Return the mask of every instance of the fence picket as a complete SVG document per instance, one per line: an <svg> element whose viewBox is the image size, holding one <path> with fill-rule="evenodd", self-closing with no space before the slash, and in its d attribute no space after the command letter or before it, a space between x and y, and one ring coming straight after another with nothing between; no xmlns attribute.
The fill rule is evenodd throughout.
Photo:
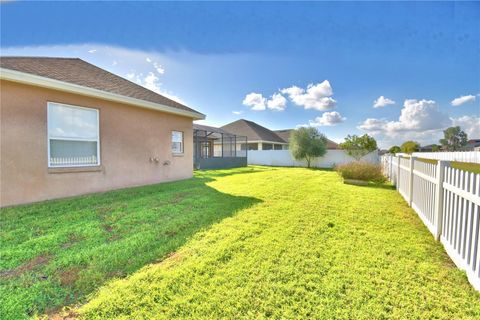
<svg viewBox="0 0 480 320"><path fill-rule="evenodd" d="M475 289L480 290L480 174L469 172L451 167L448 161L440 159L437 164L427 163L413 157L409 159L399 156L386 155L381 158L382 169L384 173L396 186L397 190L416 212L434 236L436 240L440 240L448 254L456 265L467 272L468 279ZM454 156L445 155L442 157L455 160Z"/></svg>

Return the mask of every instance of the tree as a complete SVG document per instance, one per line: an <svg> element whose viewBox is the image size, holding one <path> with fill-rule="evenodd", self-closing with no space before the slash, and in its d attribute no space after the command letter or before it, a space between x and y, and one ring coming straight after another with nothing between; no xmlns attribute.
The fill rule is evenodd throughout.
<svg viewBox="0 0 480 320"><path fill-rule="evenodd" d="M323 156L326 152L327 139L324 135L318 132L318 130L312 127L302 127L292 131L290 139L290 149L293 156L296 160L306 160L308 168L310 168L311 162L314 158Z"/></svg>
<svg viewBox="0 0 480 320"><path fill-rule="evenodd" d="M347 135L344 142L339 145L341 149L345 150L346 153L358 161L364 156L371 152L377 150L377 143L375 139L367 134L362 135L364 136L351 135Z"/></svg>
<svg viewBox="0 0 480 320"><path fill-rule="evenodd" d="M414 141L406 141L400 147L402 152L410 154L410 153L419 151L420 146L419 143L418 143Z"/></svg>
<svg viewBox="0 0 480 320"><path fill-rule="evenodd" d="M432 147L432 152L436 152L440 151L441 148L442 147L436 144L433 144Z"/></svg>
<svg viewBox="0 0 480 320"><path fill-rule="evenodd" d="M455 151L460 149L466 145L468 140L467 135L459 126L454 126L456 127L450 127L443 131L444 133L444 138L439 140L439 141L443 147L444 146L446 150L451 151Z"/></svg>
<svg viewBox="0 0 480 320"><path fill-rule="evenodd" d="M395 145L396 146L392 146L388 151L389 153L394 154L401 152L401 148L400 147Z"/></svg>

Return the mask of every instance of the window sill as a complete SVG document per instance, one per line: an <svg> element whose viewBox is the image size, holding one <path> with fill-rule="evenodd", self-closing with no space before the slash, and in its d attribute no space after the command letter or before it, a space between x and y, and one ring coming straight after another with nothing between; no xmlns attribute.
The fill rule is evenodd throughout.
<svg viewBox="0 0 480 320"><path fill-rule="evenodd" d="M184 155L184 153L172 153L172 156L175 157L183 157Z"/></svg>
<svg viewBox="0 0 480 320"><path fill-rule="evenodd" d="M56 167L48 168L48 173L50 174L67 173L71 173L92 172L100 172L104 170L104 166L86 166L84 167Z"/></svg>

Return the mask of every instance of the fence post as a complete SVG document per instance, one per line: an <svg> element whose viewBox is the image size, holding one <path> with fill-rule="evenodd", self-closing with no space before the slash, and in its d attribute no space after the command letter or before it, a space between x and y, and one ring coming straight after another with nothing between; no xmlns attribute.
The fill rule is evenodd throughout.
<svg viewBox="0 0 480 320"><path fill-rule="evenodd" d="M391 182L392 178L392 157L394 156L390 155L388 157L388 178Z"/></svg>
<svg viewBox="0 0 480 320"><path fill-rule="evenodd" d="M416 157L411 156L410 159L410 164L409 179L408 184L409 182L409 200L408 202L410 207L412 206L413 196L413 186L414 174L413 169L414 171L414 165Z"/></svg>
<svg viewBox="0 0 480 320"><path fill-rule="evenodd" d="M434 221L435 225L435 233L434 235L436 240L439 240L442 233L443 224L443 185L445 168L449 165L449 161L439 160L437 164L436 171L436 191L435 215Z"/></svg>
<svg viewBox="0 0 480 320"><path fill-rule="evenodd" d="M399 190L400 186L399 187L400 177L400 172L401 170L400 165L400 161L402 157L403 156L399 155L396 157L398 158L397 161L397 168L396 183L395 181L396 186L396 190Z"/></svg>

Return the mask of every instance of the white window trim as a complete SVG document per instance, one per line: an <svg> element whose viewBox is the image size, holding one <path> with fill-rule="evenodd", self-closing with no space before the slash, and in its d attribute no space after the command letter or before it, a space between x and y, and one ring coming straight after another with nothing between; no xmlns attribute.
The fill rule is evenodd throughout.
<svg viewBox="0 0 480 320"><path fill-rule="evenodd" d="M48 168L62 168L85 167L96 167L101 165L100 146L100 138L99 109L95 108L84 107L62 103L60 102L48 101L47 104L47 148ZM48 125L50 122L50 107L53 105L60 105L65 106L71 108L82 109L91 111L95 111L97 114L97 139L70 138L51 138L50 135ZM50 159L51 161L50 150L50 140L76 141L86 141L97 142L97 163L95 164L65 165L52 165Z"/></svg>
<svg viewBox="0 0 480 320"><path fill-rule="evenodd" d="M184 132L179 130L172 130L171 133L171 140L172 138L172 134L175 132L180 132L182 135L181 148L181 152L177 152L173 150L171 150L172 154L179 155L185 154L184 153ZM173 141L170 142L173 143Z"/></svg>

